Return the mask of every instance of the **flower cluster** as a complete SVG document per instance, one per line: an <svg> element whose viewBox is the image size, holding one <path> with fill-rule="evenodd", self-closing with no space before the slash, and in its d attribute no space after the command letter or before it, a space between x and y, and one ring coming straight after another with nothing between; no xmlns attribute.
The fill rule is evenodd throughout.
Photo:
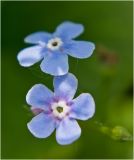
<svg viewBox="0 0 134 160"><path fill-rule="evenodd" d="M94 115L95 109L95 103L93 98L90 94L86 93L81 93L77 98L73 98L77 89L78 82L76 78L72 73L68 73L68 55L79 58L86 58L90 56L95 48L94 44L90 42L82 41L71 40L76 37L84 31L82 24L77 24L70 22L64 22L57 27L56 31L52 34L44 32L40 32L34 33L30 35L25 38L25 42L30 43L36 46L29 47L23 50L18 54L18 59L21 66L28 67L43 59L40 66L42 71L49 74L54 76L53 82L54 88L54 92L48 89L45 85L41 84L37 84L32 87L28 92L26 96L26 100L35 116L32 119L27 125L29 130L35 137L40 138L45 138L51 135L56 128L56 139L59 144L63 145L70 144L79 138L81 134L81 129L77 123L76 119L81 120L86 120L90 118Z"/></svg>

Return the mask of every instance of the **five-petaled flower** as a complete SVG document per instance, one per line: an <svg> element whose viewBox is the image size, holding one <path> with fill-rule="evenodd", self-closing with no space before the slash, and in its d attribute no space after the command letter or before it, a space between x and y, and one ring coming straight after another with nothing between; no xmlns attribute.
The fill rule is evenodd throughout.
<svg viewBox="0 0 134 160"><path fill-rule="evenodd" d="M34 44L36 46L29 47L20 51L17 58L21 66L28 67L43 59L40 66L42 71L49 74L56 76L64 75L68 72L69 68L68 63L68 55L78 58L86 58L92 55L93 52L95 48L95 46L92 42L82 41L76 41L72 39L76 37L82 33L84 29L83 25L70 22L64 22L57 27L55 32L52 34L45 32L37 32L30 35L26 37L24 41L28 43Z"/></svg>
<svg viewBox="0 0 134 160"><path fill-rule="evenodd" d="M67 74L62 76L58 76L54 77L53 86L54 84L54 93L45 86L41 84L37 84L31 88L27 94L26 99L27 103L31 106L31 110L37 115L27 124L28 128L33 135L38 138L45 138L51 135L54 130L56 129L56 139L59 144L63 145L70 144L79 138L81 134L81 129L75 119L82 120L86 120L90 118L94 115L95 109L95 104L94 100L90 94L86 93L81 94L81 95L74 99L73 98L75 94L77 87L77 80L73 74L69 73Z"/></svg>

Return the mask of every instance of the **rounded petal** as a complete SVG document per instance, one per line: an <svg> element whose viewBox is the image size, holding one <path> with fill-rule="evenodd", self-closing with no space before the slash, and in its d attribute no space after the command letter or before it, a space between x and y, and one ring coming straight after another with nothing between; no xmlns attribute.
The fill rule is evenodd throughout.
<svg viewBox="0 0 134 160"><path fill-rule="evenodd" d="M58 76L63 75L67 73L69 68L68 65L68 56L66 54L62 53L58 53L52 52L54 53L49 53L47 57L45 58L44 59L41 64L40 66L42 71L49 74L56 76Z"/></svg>
<svg viewBox="0 0 134 160"><path fill-rule="evenodd" d="M63 76L59 76L55 77L53 82L55 95L59 97L64 97L68 99L66 100L71 100L74 96L76 92L77 88L78 81L74 75L70 73L67 74Z"/></svg>
<svg viewBox="0 0 134 160"><path fill-rule="evenodd" d="M33 46L35 47L30 47L26 48L19 52L17 58L21 66L27 67L31 66L42 59L43 57L42 53L41 55L42 47L38 46Z"/></svg>
<svg viewBox="0 0 134 160"><path fill-rule="evenodd" d="M59 36L66 40L68 40L74 38L78 36L82 33L84 29L83 25L67 21L65 22L64 22L58 26L54 34L55 35Z"/></svg>
<svg viewBox="0 0 134 160"><path fill-rule="evenodd" d="M77 140L80 136L81 134L81 129L78 124L76 120L72 119L71 119L66 118L62 121L61 122L56 130L56 139L59 144L64 145L70 144Z"/></svg>
<svg viewBox="0 0 134 160"><path fill-rule="evenodd" d="M73 57L80 58L87 58L91 56L95 48L95 45L93 43L85 41L71 41L71 42L67 44L66 49L67 54L68 54Z"/></svg>
<svg viewBox="0 0 134 160"><path fill-rule="evenodd" d="M32 106L32 108L36 108L47 109L49 106L49 102L51 99L53 95L53 92L50 90L45 86L41 84L37 84L33 86L28 92L26 96L26 100L28 104Z"/></svg>
<svg viewBox="0 0 134 160"><path fill-rule="evenodd" d="M34 117L27 125L28 128L33 135L38 138L45 138L51 135L55 128L56 127L54 119L50 116L52 115L43 114L45 113L40 113L40 114Z"/></svg>
<svg viewBox="0 0 134 160"><path fill-rule="evenodd" d="M41 42L46 42L53 36L49 33L45 32L37 32L33 33L27 36L24 40L26 43L37 44L39 44Z"/></svg>
<svg viewBox="0 0 134 160"><path fill-rule="evenodd" d="M82 120L86 120L90 118L94 115L95 111L95 103L93 98L90 94L86 93L81 94L80 96L73 100L73 105L71 107L71 112L69 116L72 118L74 118Z"/></svg>

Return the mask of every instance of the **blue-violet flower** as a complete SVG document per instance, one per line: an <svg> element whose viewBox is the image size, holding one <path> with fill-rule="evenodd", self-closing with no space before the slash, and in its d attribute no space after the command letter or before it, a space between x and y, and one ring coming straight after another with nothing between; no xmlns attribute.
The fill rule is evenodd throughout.
<svg viewBox="0 0 134 160"><path fill-rule="evenodd" d="M33 135L38 138L45 138L51 135L54 130L56 129L56 139L59 144L63 145L70 144L79 138L81 134L81 129L75 119L82 120L86 120L90 118L94 115L95 109L95 104L94 100L91 95L87 93L83 93L76 98L74 100L73 98L75 94L77 87L77 80L73 74L69 73L68 74L61 76L54 77L53 83L54 87L54 93L45 86L41 84L37 84L32 87L29 91L26 96L26 100L29 105L31 105L31 111L36 114L31 121L27 124L28 128Z"/></svg>
<svg viewBox="0 0 134 160"><path fill-rule="evenodd" d="M76 37L82 33L84 29L83 25L70 22L66 21L68 22L64 22L57 27L55 32L52 34L45 32L37 32L32 34L28 36L23 40L27 43L35 44L34 45L34 46L26 48L19 52L18 57L17 57L19 62L21 66L28 67L43 59L40 66L42 71L44 72L55 76L64 75L68 72L69 68L68 63L68 55L78 58L86 58L90 56L95 48L95 45L91 42L83 41L79 41L71 40Z"/></svg>

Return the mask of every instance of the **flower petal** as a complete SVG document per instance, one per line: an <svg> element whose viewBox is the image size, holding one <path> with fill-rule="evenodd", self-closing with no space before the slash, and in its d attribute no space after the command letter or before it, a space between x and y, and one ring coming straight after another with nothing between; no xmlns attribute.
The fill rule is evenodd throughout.
<svg viewBox="0 0 134 160"><path fill-rule="evenodd" d="M71 100L74 96L76 92L77 88L77 86L78 82L76 78L73 74L69 73L63 76L59 76L55 77L53 83L54 87L55 95L59 97L64 97L68 99L66 100Z"/></svg>
<svg viewBox="0 0 134 160"><path fill-rule="evenodd" d="M26 96L26 100L28 104L35 108L47 109L49 106L49 102L51 99L53 95L53 92L50 90L45 86L41 84L37 84L33 86L28 92Z"/></svg>
<svg viewBox="0 0 134 160"><path fill-rule="evenodd" d="M56 127L54 119L50 116L52 115L43 114L45 113L40 113L40 114L34 117L27 125L28 128L33 135L38 138L45 138L51 135L55 128Z"/></svg>
<svg viewBox="0 0 134 160"><path fill-rule="evenodd" d="M68 56L66 54L62 53L58 53L52 52L54 53L49 53L47 57L43 60L40 66L42 71L55 76L58 76L66 74L68 71Z"/></svg>
<svg viewBox="0 0 134 160"><path fill-rule="evenodd" d="M43 57L42 53L41 55L42 47L38 46L33 46L35 47L30 47L26 48L19 52L17 58L21 66L27 67L31 66L42 59Z"/></svg>
<svg viewBox="0 0 134 160"><path fill-rule="evenodd" d="M68 115L72 118L74 118L82 120L86 120L90 118L94 115L95 111L95 103L93 98L90 94L86 93L81 94L80 96L73 100L73 105L71 106L71 110L72 108L70 115Z"/></svg>
<svg viewBox="0 0 134 160"><path fill-rule="evenodd" d="M39 44L41 42L46 42L53 36L49 33L45 32L37 32L33 33L27 36L24 40L26 43L37 44Z"/></svg>
<svg viewBox="0 0 134 160"><path fill-rule="evenodd" d="M76 120L72 119L71 119L66 118L62 121L61 122L56 130L56 139L59 144L64 145L70 144L77 140L80 136L81 134L81 129L78 124Z"/></svg>
<svg viewBox="0 0 134 160"><path fill-rule="evenodd" d="M82 33L84 29L83 25L67 21L65 22L64 22L58 26L55 33L53 34L60 37L61 37L66 40L68 40L74 38L78 36Z"/></svg>
<svg viewBox="0 0 134 160"><path fill-rule="evenodd" d="M71 42L67 44L66 49L67 54L68 54L73 57L80 58L87 58L92 55L93 52L95 48L95 45L93 43L85 41L71 41Z"/></svg>

